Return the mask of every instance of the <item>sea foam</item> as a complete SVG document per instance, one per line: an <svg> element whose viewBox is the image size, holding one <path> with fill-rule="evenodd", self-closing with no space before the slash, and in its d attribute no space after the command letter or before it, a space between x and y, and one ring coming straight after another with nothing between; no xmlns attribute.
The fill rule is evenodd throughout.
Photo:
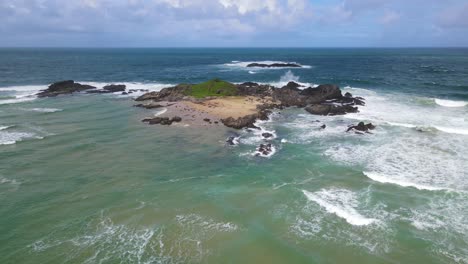
<svg viewBox="0 0 468 264"><path fill-rule="evenodd" d="M468 102L462 101L456 101L440 99L434 99L435 103L440 106L447 107L464 107L468 105Z"/></svg>
<svg viewBox="0 0 468 264"><path fill-rule="evenodd" d="M335 189L322 189L321 191L313 193L302 189L303 194L307 197L307 199L316 203L323 208L328 212L334 214L343 219L347 222L352 225L359 226L365 226L374 223L379 220L372 218L368 218L358 213L355 208L357 205L357 201L352 192L347 190Z"/></svg>

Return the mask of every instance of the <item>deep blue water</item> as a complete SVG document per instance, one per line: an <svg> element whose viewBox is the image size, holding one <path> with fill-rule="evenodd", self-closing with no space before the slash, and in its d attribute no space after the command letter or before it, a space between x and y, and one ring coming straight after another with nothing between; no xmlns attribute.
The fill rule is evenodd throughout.
<svg viewBox="0 0 468 264"><path fill-rule="evenodd" d="M254 75L249 74L248 70L240 71L232 68L222 67L222 65L234 61L290 61L312 66L308 69L292 69L294 74L300 76L300 81L310 83L334 83L338 85L376 89L399 90L416 94L423 93L429 96L453 99L468 99L468 49L413 49L240 49L198 49L0 49L0 87L35 84L45 84L64 79L72 79L80 81L105 82L134 82L165 83L198 82L216 77L234 82L252 81L267 82L279 79L285 70L261 71Z"/></svg>

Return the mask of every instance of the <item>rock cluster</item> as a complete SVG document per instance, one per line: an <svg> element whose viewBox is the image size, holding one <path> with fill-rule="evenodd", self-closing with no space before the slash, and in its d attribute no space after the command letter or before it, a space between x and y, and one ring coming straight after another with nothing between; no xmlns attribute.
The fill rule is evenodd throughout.
<svg viewBox="0 0 468 264"><path fill-rule="evenodd" d="M42 91L37 94L38 97L55 97L59 95L67 94L71 94L76 92L80 92L93 89L96 89L96 87L89 85L85 85L78 83L76 83L72 80L68 80L66 81L62 81L51 84L47 89Z"/></svg>
<svg viewBox="0 0 468 264"><path fill-rule="evenodd" d="M159 117L144 119L143 122L145 122L151 125L159 124L162 125L170 125L175 122L177 122L177 123L182 121L182 118L177 116L176 116L172 118L164 117Z"/></svg>
<svg viewBox="0 0 468 264"><path fill-rule="evenodd" d="M121 85L123 84L118 85L112 84L111 85L107 85L105 86L100 90L91 90L86 92L89 93L94 93L103 94L107 93L124 92L126 89L126 85Z"/></svg>
<svg viewBox="0 0 468 264"><path fill-rule="evenodd" d="M359 134L360 134L364 133L362 132L369 133L369 130L374 130L376 127L371 123L366 124L363 122L361 122L357 124L359 125L353 125L348 128L346 132L353 131L354 131Z"/></svg>

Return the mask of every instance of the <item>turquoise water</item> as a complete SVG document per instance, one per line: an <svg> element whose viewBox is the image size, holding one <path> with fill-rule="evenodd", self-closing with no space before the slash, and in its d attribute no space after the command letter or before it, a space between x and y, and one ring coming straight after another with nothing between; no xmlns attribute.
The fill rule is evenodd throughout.
<svg viewBox="0 0 468 264"><path fill-rule="evenodd" d="M143 49L137 50L1 49L0 55L0 263L373 263L468 263L468 50L464 49L278 49ZM255 147L263 141L258 134L240 131L240 145L233 147L225 146L224 140L234 132L228 128L147 126L139 120L158 112L133 107L132 97L116 95L78 95L39 99L33 95L53 81L69 79L101 86L111 82L126 83L128 87L158 90L170 84L201 81L217 77L233 82L254 81L278 85L294 80L306 84L337 83L346 91L367 98L367 106L361 107L360 113L337 117L316 117L296 108L273 113L270 121L257 124L265 131L274 132L276 153L269 158L253 157ZM251 61L294 61L307 66L302 69L248 69L242 66ZM363 136L344 133L348 125L362 120L372 122L378 126L373 134ZM325 130L318 129L322 124L328 125Z"/></svg>

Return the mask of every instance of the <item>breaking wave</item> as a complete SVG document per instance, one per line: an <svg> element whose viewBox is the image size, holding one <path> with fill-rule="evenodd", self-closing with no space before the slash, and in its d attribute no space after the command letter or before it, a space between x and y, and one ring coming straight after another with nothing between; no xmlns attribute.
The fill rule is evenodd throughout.
<svg viewBox="0 0 468 264"><path fill-rule="evenodd" d="M343 219L347 222L352 225L359 226L364 226L369 225L376 222L378 220L373 218L368 218L364 216L357 212L356 208L358 202L353 192L347 190L337 189L322 189L321 191L313 193L302 189L303 194L311 201L315 202L321 207L325 209L328 213L334 214Z"/></svg>
<svg viewBox="0 0 468 264"><path fill-rule="evenodd" d="M435 103L440 106L447 107L464 107L468 105L468 102L462 101L442 100L444 99L434 99Z"/></svg>

